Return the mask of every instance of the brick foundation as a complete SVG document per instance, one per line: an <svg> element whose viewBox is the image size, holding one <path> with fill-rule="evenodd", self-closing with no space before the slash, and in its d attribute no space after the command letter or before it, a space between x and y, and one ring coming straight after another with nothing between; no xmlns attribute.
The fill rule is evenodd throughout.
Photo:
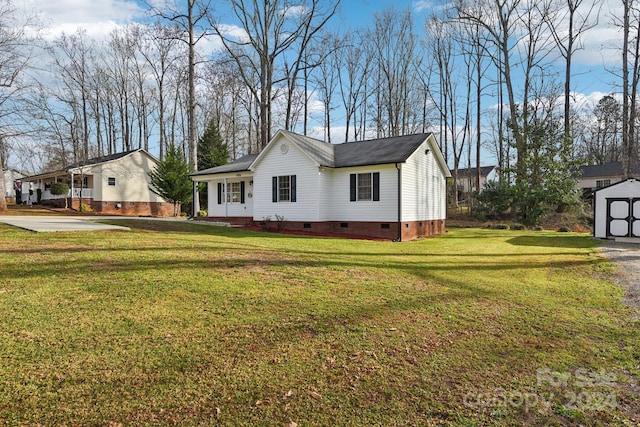
<svg viewBox="0 0 640 427"><path fill-rule="evenodd" d="M162 217L173 216L173 204L164 202L163 203L155 202L115 202L95 201L92 199L83 198L83 199L74 198L72 199L67 199L68 207L79 212L81 204L89 206L94 213L109 215L151 216L156 217ZM64 199L54 199L44 201L41 203L50 206L64 208L65 204Z"/></svg>
<svg viewBox="0 0 640 427"><path fill-rule="evenodd" d="M270 230L277 231L279 226L286 231L300 231L322 233L342 234L393 240L398 239L398 222L371 222L349 221L312 222L286 221L282 224L272 220L268 225L254 220L250 217L205 217L198 220L226 222L237 225L262 225ZM445 233L445 220L424 220L426 221L402 222L402 241L407 241Z"/></svg>
<svg viewBox="0 0 640 427"><path fill-rule="evenodd" d="M200 221L217 222L221 222L244 226L249 226L254 225L253 217L198 217L193 219Z"/></svg>

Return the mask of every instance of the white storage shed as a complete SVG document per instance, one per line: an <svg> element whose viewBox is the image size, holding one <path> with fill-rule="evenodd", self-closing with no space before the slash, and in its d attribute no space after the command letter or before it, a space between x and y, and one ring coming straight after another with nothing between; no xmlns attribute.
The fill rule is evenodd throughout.
<svg viewBox="0 0 640 427"><path fill-rule="evenodd" d="M640 181L631 178L594 191L594 237L611 239L622 237L640 238Z"/></svg>

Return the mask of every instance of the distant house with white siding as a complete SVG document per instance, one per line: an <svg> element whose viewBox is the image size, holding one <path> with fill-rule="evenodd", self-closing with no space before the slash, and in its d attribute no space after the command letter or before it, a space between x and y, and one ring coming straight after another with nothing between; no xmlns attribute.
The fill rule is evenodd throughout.
<svg viewBox="0 0 640 427"><path fill-rule="evenodd" d="M155 216L169 216L173 214L173 204L168 202L150 190L150 178L148 173L156 167L158 160L142 148L125 152L91 159L74 164L60 170L22 178L23 183L29 183L39 194L39 203L62 207L66 204L74 209L79 210L81 205L88 206L93 211L105 214ZM64 182L70 187L69 194L63 195L51 195L51 185L55 182Z"/></svg>
<svg viewBox="0 0 640 427"><path fill-rule="evenodd" d="M331 144L291 132L280 130L259 155L245 156L230 164L196 172L191 175L194 181L208 183L208 219L243 224L283 221L287 230L300 230L352 234L402 240L407 240L444 232L446 215L446 180L450 174L433 134L420 134L340 144Z"/></svg>
<svg viewBox="0 0 640 427"><path fill-rule="evenodd" d="M623 162L617 161L594 165L585 165L580 167L579 172L579 181L578 186L585 196L590 197L593 191L606 187L625 180L622 163ZM633 162L630 168L630 175L640 178L640 164Z"/></svg>
<svg viewBox="0 0 640 427"><path fill-rule="evenodd" d="M28 196L28 185L22 185L21 180L25 175L13 169L7 169L3 170L4 192L4 196L9 203L19 203L23 200L16 201L16 190L20 190L22 192L21 197L22 200L23 196L25 201Z"/></svg>

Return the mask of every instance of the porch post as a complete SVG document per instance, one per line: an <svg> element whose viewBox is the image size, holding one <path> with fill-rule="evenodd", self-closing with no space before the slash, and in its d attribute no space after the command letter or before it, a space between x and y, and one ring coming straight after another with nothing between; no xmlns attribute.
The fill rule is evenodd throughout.
<svg viewBox="0 0 640 427"><path fill-rule="evenodd" d="M71 204L71 208L73 211L73 203L74 185L74 176L73 172L70 173L71 177L70 194Z"/></svg>
<svg viewBox="0 0 640 427"><path fill-rule="evenodd" d="M227 183L227 179L225 176L224 181L224 186L223 190L225 209L225 217L228 217L228 203L227 190L228 192Z"/></svg>

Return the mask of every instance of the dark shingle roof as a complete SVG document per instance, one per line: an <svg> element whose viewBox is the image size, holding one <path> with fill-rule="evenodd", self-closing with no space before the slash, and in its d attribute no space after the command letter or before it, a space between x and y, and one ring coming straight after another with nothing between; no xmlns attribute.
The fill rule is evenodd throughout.
<svg viewBox="0 0 640 427"><path fill-rule="evenodd" d="M111 161L119 159L128 155L141 150L136 149L120 153L105 156L89 159L85 161L81 161L68 166L65 170L75 169L81 167L94 165Z"/></svg>
<svg viewBox="0 0 640 427"><path fill-rule="evenodd" d="M619 162L611 162L599 165L585 165L580 167L581 176L585 178L610 177L623 176L623 170L622 163L618 161ZM636 163L632 163L630 173L633 175L640 176L640 164Z"/></svg>
<svg viewBox="0 0 640 427"><path fill-rule="evenodd" d="M335 157L335 145L302 135L282 130L280 132L287 136L289 140L293 142L318 164L322 166L334 167Z"/></svg>
<svg viewBox="0 0 640 427"><path fill-rule="evenodd" d="M406 161L411 154L427 139L430 134L425 133L411 135L379 139L350 143L346 143L335 145L335 167L344 167L399 163Z"/></svg>
<svg viewBox="0 0 640 427"><path fill-rule="evenodd" d="M476 169L477 168L474 167L470 168L459 168L458 171L458 176L476 176ZM495 169L495 166L481 166L480 169L480 175L482 176L486 176L490 173Z"/></svg>
<svg viewBox="0 0 640 427"><path fill-rule="evenodd" d="M431 134L426 133L338 144L331 144L316 139L286 131L279 131L284 135L319 165L334 168L399 163L405 162L409 157ZM199 176L235 172L248 171L258 155L252 154L243 157L231 163L193 173L189 176Z"/></svg>
<svg viewBox="0 0 640 427"><path fill-rule="evenodd" d="M255 154L249 154L251 155L246 155L230 163L223 165L198 171L189 176L197 176L215 174L248 171L255 158L259 155Z"/></svg>

